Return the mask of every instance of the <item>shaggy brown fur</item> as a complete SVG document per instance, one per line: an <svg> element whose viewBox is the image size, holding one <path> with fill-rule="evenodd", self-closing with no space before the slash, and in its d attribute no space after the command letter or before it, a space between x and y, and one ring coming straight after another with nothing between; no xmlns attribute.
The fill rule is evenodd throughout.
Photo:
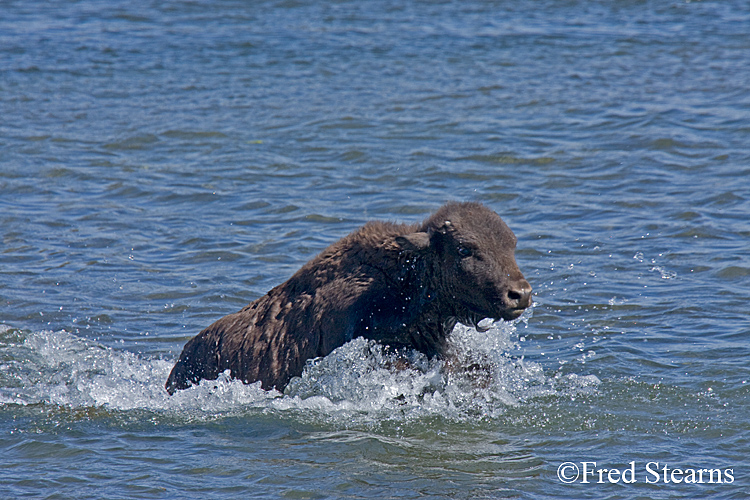
<svg viewBox="0 0 750 500"><path fill-rule="evenodd" d="M514 256L516 241L514 234L495 212L478 203L448 203L421 224L412 225L372 222L333 244L305 265L288 280L238 312L219 319L187 343L166 384L170 394L205 379L215 379L228 368L233 376L248 384L260 380L263 388L283 390L292 377L301 375L306 360L325 355L359 335L395 347L414 348L431 357L445 353L448 335L457 322L475 326L484 318L511 320L518 317L531 302L531 288L518 268Z"/></svg>

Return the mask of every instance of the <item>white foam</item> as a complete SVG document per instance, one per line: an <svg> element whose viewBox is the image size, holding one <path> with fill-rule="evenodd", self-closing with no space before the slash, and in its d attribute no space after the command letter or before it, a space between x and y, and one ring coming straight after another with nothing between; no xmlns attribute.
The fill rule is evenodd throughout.
<svg viewBox="0 0 750 500"><path fill-rule="evenodd" d="M17 332L6 327L0 331L0 372L0 403L23 405L41 403L75 408L98 407L114 410L145 410L186 414L200 417L258 409L265 411L290 411L308 413L318 418L351 421L405 420L434 416L456 419L494 418L534 397L590 390L598 384L596 377L547 377L540 364L512 355L518 346L512 339L516 325L499 322L483 332L460 325L452 333L453 349L449 362L430 360L416 352L393 354L371 340L355 339L324 358L309 361L302 376L293 380L283 395L275 391L263 391L258 384L245 385L224 374L216 381L203 381L200 385L169 396L163 386L174 361L147 357L106 347L63 331L22 333L11 339L8 332Z"/></svg>

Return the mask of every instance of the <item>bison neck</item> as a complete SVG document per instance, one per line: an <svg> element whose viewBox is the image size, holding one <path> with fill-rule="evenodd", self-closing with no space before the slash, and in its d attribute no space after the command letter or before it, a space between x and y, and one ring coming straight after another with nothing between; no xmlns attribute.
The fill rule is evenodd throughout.
<svg viewBox="0 0 750 500"><path fill-rule="evenodd" d="M445 306L435 287L419 278L408 274L394 279L387 279L378 286L373 286L359 298L356 310L366 312L358 320L353 333L353 337L361 336L397 348L402 347L416 349L430 357L442 355L445 351L448 336L457 322L449 307ZM418 276L424 273L413 273Z"/></svg>

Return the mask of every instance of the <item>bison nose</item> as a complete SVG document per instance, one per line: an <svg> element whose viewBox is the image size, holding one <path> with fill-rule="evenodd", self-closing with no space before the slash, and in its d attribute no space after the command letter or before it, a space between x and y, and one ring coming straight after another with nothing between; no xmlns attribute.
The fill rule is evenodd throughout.
<svg viewBox="0 0 750 500"><path fill-rule="evenodd" d="M530 306L531 302L531 296L532 286L525 280L521 280L510 285L506 295L507 304L510 309L524 309Z"/></svg>

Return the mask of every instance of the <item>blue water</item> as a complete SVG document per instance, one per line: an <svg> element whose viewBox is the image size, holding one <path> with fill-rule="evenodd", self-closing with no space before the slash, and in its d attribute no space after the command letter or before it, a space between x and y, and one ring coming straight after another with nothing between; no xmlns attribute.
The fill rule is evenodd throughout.
<svg viewBox="0 0 750 500"><path fill-rule="evenodd" d="M82 0L75 2L3 2L0 14L0 498L227 498L447 498L598 499L749 498L750 488L750 5L740 0L676 2L443 2L163 1L154 3ZM310 365L283 395L225 379L168 396L162 386L184 343L204 327L262 295L332 242L371 219L419 222L447 200L480 200L499 213L519 237L517 263L534 288L535 305L514 323L497 322L486 333L459 326L451 335L461 360L490 367L484 385L415 354L411 369L397 372L379 347L358 339ZM565 463L617 473L596 472L565 483L557 474ZM632 462L635 482L624 482Z"/></svg>

